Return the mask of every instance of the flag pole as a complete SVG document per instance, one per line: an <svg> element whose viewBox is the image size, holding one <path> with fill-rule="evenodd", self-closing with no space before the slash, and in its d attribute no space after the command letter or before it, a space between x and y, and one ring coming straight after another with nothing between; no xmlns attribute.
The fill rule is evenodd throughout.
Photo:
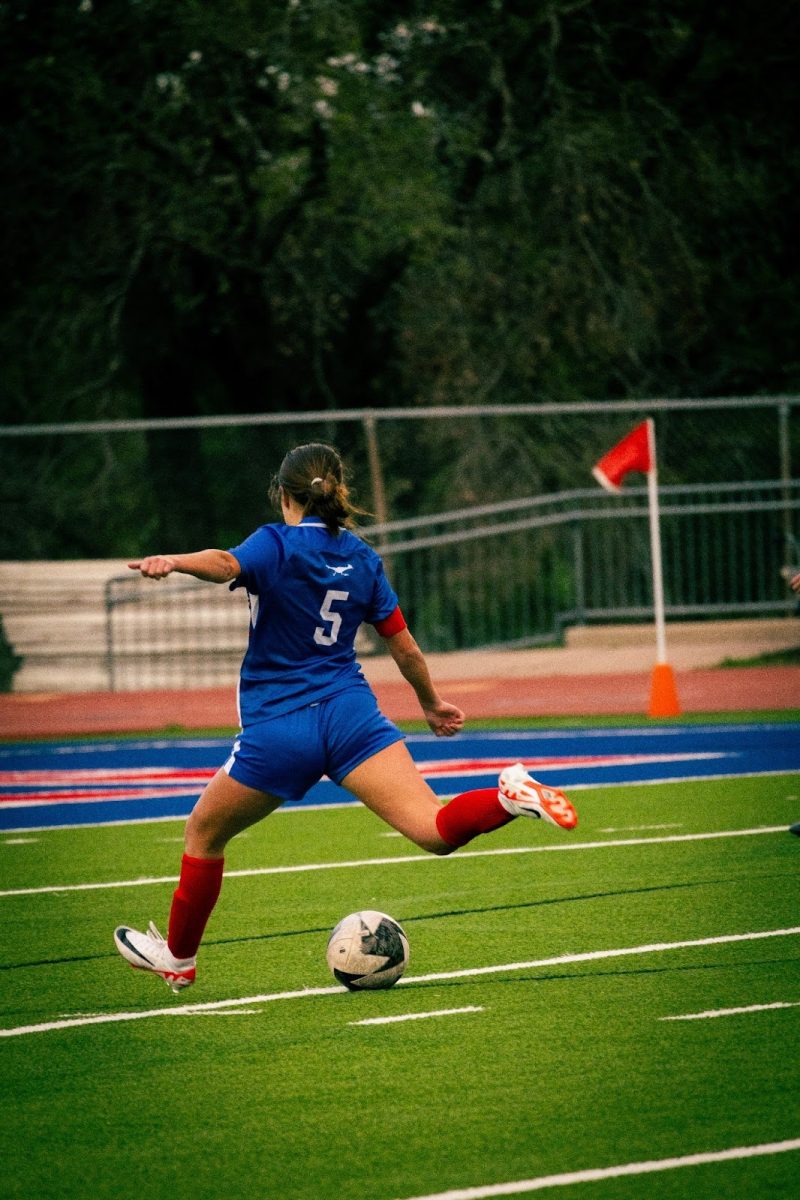
<svg viewBox="0 0 800 1200"><path fill-rule="evenodd" d="M665 610L663 580L655 432L654 418L647 418L647 429L650 467L647 472L648 498L656 640L656 663L652 674L649 716L673 716L680 714L680 709L673 672L667 661L665 622Z"/></svg>
<svg viewBox="0 0 800 1200"><path fill-rule="evenodd" d="M647 418L647 425L650 467L647 473L649 518L657 650L657 663L667 663L666 646L665 619L660 524L654 418Z"/></svg>

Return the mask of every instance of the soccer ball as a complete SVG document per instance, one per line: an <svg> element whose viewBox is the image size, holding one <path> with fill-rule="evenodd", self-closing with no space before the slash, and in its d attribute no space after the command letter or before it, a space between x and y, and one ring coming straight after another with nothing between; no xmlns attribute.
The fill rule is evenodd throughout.
<svg viewBox="0 0 800 1200"><path fill-rule="evenodd" d="M386 914L372 910L363 910L344 917L333 929L327 945L326 957L328 965L336 979L350 990L383 989L391 987L402 975L409 960L409 945L403 929L395 920Z"/></svg>

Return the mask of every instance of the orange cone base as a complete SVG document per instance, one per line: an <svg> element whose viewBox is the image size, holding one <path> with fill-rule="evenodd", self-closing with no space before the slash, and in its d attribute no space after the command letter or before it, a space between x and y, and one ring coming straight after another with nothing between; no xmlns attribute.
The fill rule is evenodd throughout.
<svg viewBox="0 0 800 1200"><path fill-rule="evenodd" d="M650 701L648 715L652 717L666 717L680 715L681 711L673 671L670 665L663 663L657 663L654 668L652 675Z"/></svg>

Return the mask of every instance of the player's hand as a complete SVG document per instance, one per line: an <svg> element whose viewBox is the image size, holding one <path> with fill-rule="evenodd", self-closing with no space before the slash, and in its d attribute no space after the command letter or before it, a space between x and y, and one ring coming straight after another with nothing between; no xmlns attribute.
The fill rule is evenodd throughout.
<svg viewBox="0 0 800 1200"><path fill-rule="evenodd" d="M789 584L793 591L800 594L800 571L790 579Z"/></svg>
<svg viewBox="0 0 800 1200"><path fill-rule="evenodd" d="M460 731L464 724L465 716L462 710L453 705L440 700L436 705L423 708L426 718L430 727L436 736L445 737L453 736Z"/></svg>
<svg viewBox="0 0 800 1200"><path fill-rule="evenodd" d="M145 577L155 579L161 579L166 577L176 570L177 565L174 559L168 556L156 555L146 557L140 560L132 561L127 564L130 569L137 570Z"/></svg>

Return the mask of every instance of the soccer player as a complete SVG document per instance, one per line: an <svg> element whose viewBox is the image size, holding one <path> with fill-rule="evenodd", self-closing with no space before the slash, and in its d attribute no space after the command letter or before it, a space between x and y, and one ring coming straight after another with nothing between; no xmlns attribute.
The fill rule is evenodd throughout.
<svg viewBox="0 0 800 1200"><path fill-rule="evenodd" d="M187 821L179 883L172 900L166 940L151 921L147 933L120 925L114 935L118 951L132 966L159 974L176 993L195 981L197 950L221 888L226 843L235 835L267 816L283 803L299 800L325 774L394 828L426 851L442 856L521 815L542 819L568 830L576 827L577 815L563 792L537 783L519 763L503 770L496 787L464 792L444 806L417 770L398 728L382 714L355 658L354 640L361 622L371 623L383 638L402 675L414 689L428 724L437 736L453 736L463 727L464 713L439 695L421 651L406 624L378 554L352 531L354 513L339 454L329 445L314 443L297 447L285 456L270 492L286 523L263 525L233 549L146 557L127 564L149 579L161 579L177 571L203 580L246 588L250 609L250 639L241 670L238 698L241 727L229 757L204 790Z"/></svg>

